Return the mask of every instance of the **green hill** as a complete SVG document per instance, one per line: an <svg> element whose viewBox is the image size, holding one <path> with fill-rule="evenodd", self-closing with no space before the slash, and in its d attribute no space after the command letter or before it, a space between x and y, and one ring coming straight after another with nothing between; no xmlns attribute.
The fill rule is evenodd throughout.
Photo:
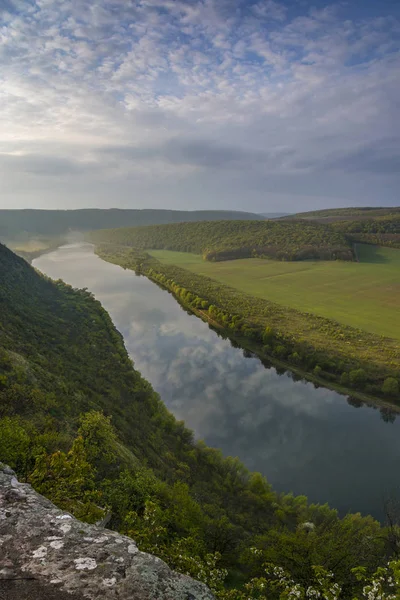
<svg viewBox="0 0 400 600"><path fill-rule="evenodd" d="M345 207L347 208L324 209L313 211L298 213L284 218L291 219L303 219L326 223L340 221L362 220L391 215L400 215L400 207Z"/></svg>
<svg viewBox="0 0 400 600"><path fill-rule="evenodd" d="M250 219L263 219L262 215L237 211L214 211L210 210L200 211L183 211L152 209L91 209L69 210L43 210L27 209L25 210L0 210L0 236L4 239L11 240L17 238L40 236L59 236L71 231L85 231L94 229L111 228L129 226L137 226L206 220L237 219L243 220Z"/></svg>
<svg viewBox="0 0 400 600"><path fill-rule="evenodd" d="M348 515L342 519L329 507L308 505L306 499L276 494L261 475L247 472L238 459L222 457L219 452L193 440L193 434L169 413L156 393L134 368L126 352L122 338L101 306L88 291L74 289L60 281L54 282L43 276L5 247L0 244L0 456L41 492L78 516L92 521L109 512L111 516L110 526L135 538L142 549L158 554L175 568L198 578L211 585L220 600L248 598L248 592L225 592L222 584L227 568L229 586L240 586L250 578L266 574L263 565L268 560L280 565L304 587L317 582L312 565L317 564L335 572L336 579L344 588L347 597L354 597L359 585L349 569L362 564L370 571L386 561L391 552L387 532L370 517ZM304 524L312 522L311 534Z"/></svg>
<svg viewBox="0 0 400 600"><path fill-rule="evenodd" d="M400 211L395 213L368 219L359 220L355 219L350 221L338 222L331 225L335 230L341 232L354 241L369 243L370 244L400 248Z"/></svg>
<svg viewBox="0 0 400 600"><path fill-rule="evenodd" d="M326 226L312 223L273 220L275 221L228 221L185 223L137 228L126 228L98 231L90 234L89 239L97 243L106 243L130 246L139 249L163 249L202 254L204 259L214 261L228 260L236 258L265 257L288 260L320 259L331 260L335 259L352 260L353 256L351 245L342 234Z"/></svg>

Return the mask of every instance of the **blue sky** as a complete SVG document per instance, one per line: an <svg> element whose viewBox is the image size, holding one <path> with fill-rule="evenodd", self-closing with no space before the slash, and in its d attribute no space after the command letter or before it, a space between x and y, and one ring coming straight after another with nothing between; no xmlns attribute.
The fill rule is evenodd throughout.
<svg viewBox="0 0 400 600"><path fill-rule="evenodd" d="M398 205L400 177L400 2L388 0L350 0L346 2L253 0L98 0L0 0L0 207L76 208L81 207L227 208L257 211L291 211L347 205Z"/></svg>

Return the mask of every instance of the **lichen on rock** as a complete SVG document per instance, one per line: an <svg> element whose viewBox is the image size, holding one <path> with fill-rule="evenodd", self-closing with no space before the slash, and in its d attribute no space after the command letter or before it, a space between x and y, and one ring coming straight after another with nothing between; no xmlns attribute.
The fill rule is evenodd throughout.
<svg viewBox="0 0 400 600"><path fill-rule="evenodd" d="M213 596L206 586L188 577L174 572L159 558L140 551L132 539L101 527L85 524L57 508L48 500L34 491L30 485L19 482L11 469L0 463L0 600L7 600L79 600L100 598L126 600L213 600Z"/></svg>

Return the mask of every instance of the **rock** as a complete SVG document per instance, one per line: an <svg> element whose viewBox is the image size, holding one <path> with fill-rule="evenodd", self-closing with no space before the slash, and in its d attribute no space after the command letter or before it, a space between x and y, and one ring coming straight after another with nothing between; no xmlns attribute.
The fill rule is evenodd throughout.
<svg viewBox="0 0 400 600"><path fill-rule="evenodd" d="M59 510L49 501L34 491L29 485L18 482L13 471L0 463L0 600L94 600L99 598L125 600L213 600L213 596L206 586L188 577L173 572L161 559L138 550L134 540L98 526L82 523L64 511Z"/></svg>

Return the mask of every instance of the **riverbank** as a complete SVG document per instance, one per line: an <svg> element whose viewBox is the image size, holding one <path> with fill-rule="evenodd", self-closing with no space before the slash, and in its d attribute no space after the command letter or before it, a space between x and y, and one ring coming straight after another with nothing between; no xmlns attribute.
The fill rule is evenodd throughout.
<svg viewBox="0 0 400 600"><path fill-rule="evenodd" d="M103 259L143 274L170 290L181 303L203 319L216 324L225 335L261 358L290 371L314 384L330 388L364 402L375 405L399 408L399 395L395 388L392 394L384 393L391 381L396 385L400 360L400 348L396 341L341 325L331 320L280 306L245 294L206 277L197 275L183 269L161 263L147 254L128 247L117 247L104 244L96 247L96 253Z"/></svg>
<svg viewBox="0 0 400 600"><path fill-rule="evenodd" d="M206 311L200 310L186 303L169 288L158 281L149 275L145 276L161 288L171 293L175 299L184 309L200 318L211 326L219 334L235 343L241 348L257 356L265 366L272 367L279 370L289 371L296 376L298 380L304 380L314 384L317 387L324 387L345 395L349 396L351 400L356 400L371 407L386 408L396 413L400 414L400 405L369 395L365 393L347 388L338 384L334 384L294 366L288 362L279 360L264 352L261 345L251 341L243 336L234 335L220 324L209 316Z"/></svg>
<svg viewBox="0 0 400 600"><path fill-rule="evenodd" d="M296 310L313 314L365 332L394 339L400 343L400 328L398 292L400 265L400 250L360 244L356 249L359 262L313 260L299 261L288 261L252 258L213 262L203 260L201 255L184 252L176 252L165 250L148 250L149 254L163 264L173 265L211 279L254 297L266 300Z"/></svg>

